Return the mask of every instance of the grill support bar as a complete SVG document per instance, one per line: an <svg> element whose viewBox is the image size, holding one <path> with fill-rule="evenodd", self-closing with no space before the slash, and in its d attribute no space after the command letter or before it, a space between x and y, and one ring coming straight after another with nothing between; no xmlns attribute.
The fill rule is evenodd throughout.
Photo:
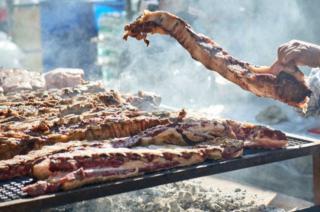
<svg viewBox="0 0 320 212"><path fill-rule="evenodd" d="M320 205L320 153L318 152L317 152L313 154L313 183L314 201L315 205Z"/></svg>

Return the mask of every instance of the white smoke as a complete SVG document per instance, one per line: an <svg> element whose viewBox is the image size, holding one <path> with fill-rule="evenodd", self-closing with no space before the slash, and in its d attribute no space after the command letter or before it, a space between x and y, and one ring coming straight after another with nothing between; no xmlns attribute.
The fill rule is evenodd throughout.
<svg viewBox="0 0 320 212"><path fill-rule="evenodd" d="M125 48L128 56L127 65L119 70L120 74L119 78L106 81L107 86L124 91L134 92L141 89L155 92L161 95L163 99L163 104L178 108L183 107L207 113L207 117L220 116L245 121L256 122L254 117L260 110L268 105L275 104L284 109L288 115L290 122L273 126L279 129L302 134L306 133L306 126L315 123L314 119L305 120L299 116L297 112L287 105L272 100L257 97L224 80L214 72L206 70L204 66L193 60L186 51L174 40L167 36L150 36L150 47L147 48L143 42L132 39L120 45L120 48ZM292 39L298 39L310 42L315 42L318 35L313 33L313 22L307 19L308 12L305 7L307 4L316 5L316 1L305 2L294 0L270 0L266 1L260 0L230 0L226 1L214 0L189 0L188 9L196 14L197 18L187 20L195 30L212 38L235 57L259 65L271 65L276 59L278 46ZM305 173L310 171L310 163L305 159L257 168L241 171L236 174L232 173L227 175L235 180L235 174L238 179L304 198L310 199L311 192L310 175L302 174L301 163ZM278 170L285 170L287 179L296 183L297 189L278 180L283 177L283 173ZM183 12L175 7L168 10L177 14ZM300 188L307 188L302 192Z"/></svg>
<svg viewBox="0 0 320 212"><path fill-rule="evenodd" d="M206 70L204 66L193 60L185 50L174 40L168 36L150 36L150 47L146 47L144 43L131 39L127 42L121 44L120 48L124 48L128 56L127 66L119 70L120 77L106 82L107 86L124 91L134 91L141 89L152 91L161 95L163 99L163 104L179 108L183 107L192 108L205 107L224 104L226 112L222 115L236 118L240 116L233 117L228 111L236 105L239 111L239 104L249 108L256 103L260 105L271 103L269 101L256 97L223 79L214 72ZM189 1L188 11L196 13L196 18L186 18L195 30L212 38L233 55L241 59L257 65L270 65L275 61L277 54L277 46L292 39L300 39L313 42L310 30L311 26L306 20L298 2L289 0L282 1L272 0L267 1L243 0L233 0L227 1L207 0L195 1ZM251 116L240 118L240 119L253 121ZM172 12L181 13L176 7Z"/></svg>
<svg viewBox="0 0 320 212"><path fill-rule="evenodd" d="M13 42L10 39L5 33L0 31L0 56L1 54L0 61L0 67L20 68L22 67L21 61L24 57L23 53L19 47Z"/></svg>

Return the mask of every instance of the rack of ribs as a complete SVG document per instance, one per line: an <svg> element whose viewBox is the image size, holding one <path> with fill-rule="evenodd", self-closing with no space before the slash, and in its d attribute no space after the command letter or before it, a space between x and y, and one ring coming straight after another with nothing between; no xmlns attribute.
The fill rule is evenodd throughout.
<svg viewBox="0 0 320 212"><path fill-rule="evenodd" d="M197 34L185 21L174 15L167 12L161 11L151 12L145 11L143 15L139 16L135 22L125 26L125 32L123 38L126 39L130 36L139 40L144 40L147 45L149 44L147 37L148 33L153 34L158 34L169 35L176 39L190 54L193 59L197 60L210 70L215 71L228 80L236 84L242 88L251 92L258 96L272 98L283 102L295 107L305 110L312 91L307 86L303 73L296 66L286 67L282 67L282 70L278 71L271 67L260 67L252 65L246 62L241 61L233 57L219 46L216 42L201 34Z"/></svg>
<svg viewBox="0 0 320 212"><path fill-rule="evenodd" d="M165 112L161 111L147 112L139 109L131 104L143 105L144 99L149 99L148 94L140 93L138 98L128 95L122 95L113 91L91 92L87 90L66 89L50 91L46 93L36 92L25 93L13 96L0 97L0 162L0 180L8 180L16 177L29 176L39 180L33 184L27 186L23 189L30 195L34 196L46 193L72 189L89 184L125 178L151 172L183 166L197 164L209 159L215 160L236 158L242 155L244 148L281 148L287 146L287 138L284 133L267 127L229 120L217 119L208 120L188 117L185 111L175 112ZM157 104L160 99L151 98L151 102Z"/></svg>
<svg viewBox="0 0 320 212"><path fill-rule="evenodd" d="M11 179L15 177L27 176L31 176L33 164L40 160L40 162L43 158L55 153L64 152L70 151L72 148L81 146L85 146L86 144L78 141L74 141L74 142L63 143L59 143L54 145L46 146L38 150L34 150L29 152L28 154L22 155L17 155L14 157L10 159L4 160L0 160L0 180L6 180ZM90 145L94 145L93 143Z"/></svg>
<svg viewBox="0 0 320 212"><path fill-rule="evenodd" d="M163 124L168 124L173 117L172 113L158 111L154 112L141 111L130 103L137 97L130 95L123 95L112 90L106 91L101 89L96 93L97 87L86 87L62 89L48 91L36 91L14 95L5 96L0 98L1 107L0 112L0 160L11 158L19 154L25 154L32 150L39 149L45 145L51 145L58 142L67 142L73 140L101 140L134 135L148 128ZM157 102L161 101L157 98Z"/></svg>
<svg viewBox="0 0 320 212"><path fill-rule="evenodd" d="M94 149L98 148L104 151L110 151L107 149L124 148L136 148L140 147L144 148L154 144L164 149L168 146L185 147L218 146L224 149L221 156L226 159L240 155L239 152L246 148L268 148L266 149L282 148L286 146L288 141L286 135L280 131L274 130L266 127L260 126L228 120L202 120L186 119L178 122L162 125L147 129L136 135L126 137L107 140L91 141L75 141L64 143L57 143L52 146L45 146L41 149L32 151L25 155L20 155L8 160L0 161L0 179L8 179L17 176L31 175L30 170L30 166L40 160L56 152L65 152L67 154L73 151L93 148ZM16 170L25 170L20 172Z"/></svg>
<svg viewBox="0 0 320 212"><path fill-rule="evenodd" d="M283 148L288 144L288 140L286 136L283 132L259 125L255 125L248 123L244 123L231 120L218 119L206 120L199 120L186 118L182 121L166 125L159 125L148 129L138 134L127 139L123 139L114 143L114 146L119 147L144 146L153 145L166 145L168 144L184 146L193 146L200 143L209 142L218 145L221 141L225 142L224 138L244 141L244 146L248 148L259 148L270 149Z"/></svg>
<svg viewBox="0 0 320 212"><path fill-rule="evenodd" d="M169 118L161 118L150 115L148 116L142 115L130 118L125 116L117 115L119 116L112 115L114 116L103 116L86 119L69 125L54 126L51 128L43 123L44 126L37 126L35 130L23 132L6 132L0 134L0 159L7 159L19 154L25 154L31 150L38 149L45 145L49 145L60 142L67 142L75 140L89 140L87 141L96 140L101 140L120 137L132 136L144 130L155 126L169 123Z"/></svg>
<svg viewBox="0 0 320 212"><path fill-rule="evenodd" d="M146 148L142 149L114 148L104 148L88 147L74 151L55 154L50 156L33 166L33 175L41 180L33 184L26 186L23 190L27 193L32 196L55 192L61 190L68 190L77 188L89 184L98 183L140 175L147 173L176 167L187 166L203 162L208 159L218 160L223 158L224 147L209 145L205 146L203 145L192 148L180 147L171 149L167 148L150 149ZM234 149L228 151L234 151L234 157L239 157L242 153L242 149Z"/></svg>

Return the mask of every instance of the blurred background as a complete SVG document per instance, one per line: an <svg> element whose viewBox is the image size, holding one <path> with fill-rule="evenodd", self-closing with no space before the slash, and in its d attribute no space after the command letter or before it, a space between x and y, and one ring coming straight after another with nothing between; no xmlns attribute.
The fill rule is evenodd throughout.
<svg viewBox="0 0 320 212"><path fill-rule="evenodd" d="M221 117L264 124L293 133L319 138L318 134L310 132L311 129L320 127L319 117L315 114L305 117L290 107L274 101L257 97L228 82L214 72L206 70L202 65L192 59L186 51L178 43L168 36L150 36L151 45L147 48L143 43L131 39L127 42L122 41L123 27L145 10L167 10L183 18L197 31L210 37L236 57L257 65L271 65L276 58L278 46L292 39L297 39L320 44L320 0L231 0L227 1L211 0L99 0L92 1L76 0L0 0L0 66L4 68L22 68L35 72L44 73L59 67L83 69L87 80L101 80L108 88L128 92L143 90L155 92L162 97L162 107L169 109L187 108L187 110L201 112L208 117ZM312 200L311 179L311 161L309 157L226 174L222 177L279 191L308 200ZM280 184L278 178L286 177L295 184ZM310 69L303 69L306 75L310 74Z"/></svg>
<svg viewBox="0 0 320 212"><path fill-rule="evenodd" d="M0 0L0 32L1 50L0 66L7 68L17 67L43 73L59 67L70 68L79 68L84 70L86 79L93 80L101 80L109 87L124 91L130 91L138 89L151 90L161 95L164 105L172 107L205 108L211 107L217 113L224 112L241 117L251 108L244 111L238 109L237 113L230 113L234 108L228 103L239 101L247 106L253 105L252 101L264 104L269 101L251 95L226 81L215 73L207 71L202 65L191 59L187 52L175 41L167 36L151 36L151 47L147 48L142 43L131 39L127 43L122 40L123 28L125 24L131 21L145 9L154 10L166 10L174 13L189 22L196 31L207 35L215 40L234 56L257 65L271 65L276 58L277 46L292 39L298 39L319 44L319 15L316 11L320 4L317 0L286 0L279 2L275 0L266 1L260 0L231 0L227 2L204 0L98 0L91 1L79 0L57 0L53 1L37 0ZM227 103L230 107L223 108Z"/></svg>

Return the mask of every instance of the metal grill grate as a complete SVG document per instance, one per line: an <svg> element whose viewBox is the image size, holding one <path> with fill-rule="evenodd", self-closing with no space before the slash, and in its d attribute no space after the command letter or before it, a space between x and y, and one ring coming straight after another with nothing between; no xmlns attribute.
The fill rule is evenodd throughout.
<svg viewBox="0 0 320 212"><path fill-rule="evenodd" d="M23 199L27 197L26 193L22 192L21 188L28 184L33 183L35 180L32 178L28 177L25 177L21 178L17 178L12 180L4 181L0 182L0 204L4 202L7 202L13 200L19 199ZM305 144L312 144L312 141L310 141L289 137L289 140L288 149L293 148L301 149L299 148L305 146L307 145ZM249 155L255 156L256 159L260 159L259 158L261 154L258 153L264 153L269 151L270 153L271 154L278 151L273 151L261 149L246 149L244 152L244 156L251 156ZM174 170L168 170L164 172L166 172L174 174ZM245 157L242 159L238 159L242 164L246 164L243 162L241 162ZM214 161L215 164L218 164L219 162ZM208 163L210 164L210 160ZM283 150L286 151L286 149Z"/></svg>
<svg viewBox="0 0 320 212"><path fill-rule="evenodd" d="M288 145L289 147L298 146L299 146L310 143L310 142L305 141L296 139L294 138L288 138L290 139Z"/></svg>
<svg viewBox="0 0 320 212"><path fill-rule="evenodd" d="M31 183L34 182L34 179L29 177L30 178L25 177L24 178L20 178L2 182L0 180L0 202L10 201L11 200L23 198L27 196L27 194L23 192L22 192L21 188L26 185Z"/></svg>

